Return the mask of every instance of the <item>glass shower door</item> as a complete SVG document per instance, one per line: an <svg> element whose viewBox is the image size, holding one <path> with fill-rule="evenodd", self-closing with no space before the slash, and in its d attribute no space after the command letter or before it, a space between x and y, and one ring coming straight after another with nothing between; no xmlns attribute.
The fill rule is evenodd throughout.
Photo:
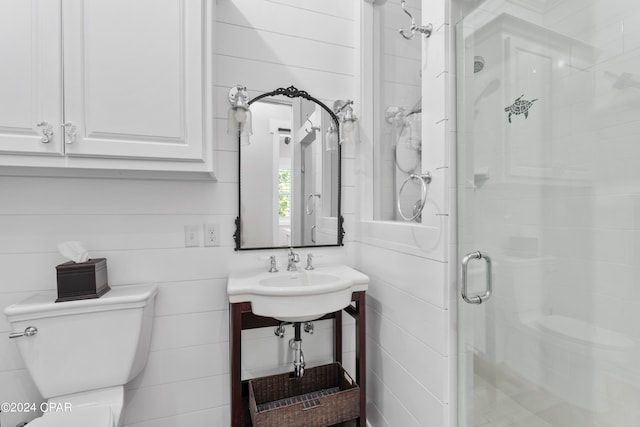
<svg viewBox="0 0 640 427"><path fill-rule="evenodd" d="M640 312L636 306L640 295L640 104L640 2L628 0L500 0L483 2L457 23L458 209L458 245L461 289L466 288L465 297L458 298L458 426L638 427L640 418Z"/></svg>

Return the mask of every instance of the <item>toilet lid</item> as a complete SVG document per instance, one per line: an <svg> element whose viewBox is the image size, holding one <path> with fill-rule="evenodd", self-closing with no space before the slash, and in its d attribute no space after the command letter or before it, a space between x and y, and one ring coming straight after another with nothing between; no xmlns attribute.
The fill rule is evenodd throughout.
<svg viewBox="0 0 640 427"><path fill-rule="evenodd" d="M74 409L68 412L57 412L47 413L43 416L28 423L29 427L85 427L89 426L94 427L114 427L112 412L109 407L86 407L82 408Z"/></svg>

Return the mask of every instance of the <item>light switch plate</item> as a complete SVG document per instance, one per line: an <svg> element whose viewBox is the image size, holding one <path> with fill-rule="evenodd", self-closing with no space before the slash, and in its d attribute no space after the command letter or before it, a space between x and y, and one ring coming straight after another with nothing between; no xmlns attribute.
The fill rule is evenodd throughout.
<svg viewBox="0 0 640 427"><path fill-rule="evenodd" d="M200 227L197 225L185 225L184 229L185 239L185 247L200 247Z"/></svg>

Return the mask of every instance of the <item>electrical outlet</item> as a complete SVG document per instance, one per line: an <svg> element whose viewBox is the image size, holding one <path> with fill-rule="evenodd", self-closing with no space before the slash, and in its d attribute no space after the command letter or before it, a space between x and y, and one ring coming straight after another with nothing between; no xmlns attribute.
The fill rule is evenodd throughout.
<svg viewBox="0 0 640 427"><path fill-rule="evenodd" d="M220 241L220 228L219 224L204 224L204 246L219 246L220 244L219 239Z"/></svg>
<svg viewBox="0 0 640 427"><path fill-rule="evenodd" d="M200 231L199 226L195 225L185 225L184 229L185 237L185 247L200 247Z"/></svg>

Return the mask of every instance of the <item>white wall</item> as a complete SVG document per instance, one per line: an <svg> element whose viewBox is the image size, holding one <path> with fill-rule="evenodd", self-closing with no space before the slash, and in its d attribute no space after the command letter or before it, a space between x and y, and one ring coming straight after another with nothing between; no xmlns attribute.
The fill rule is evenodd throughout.
<svg viewBox="0 0 640 427"><path fill-rule="evenodd" d="M421 165L420 151L408 147L408 136L418 131L409 124L415 120L420 121L420 114L405 119L402 125L398 123L393 125L388 122L386 114L388 108L404 109L404 116L421 100L421 58L423 51L419 36L408 42L398 34L399 27L408 30L409 18L402 10L398 2L387 2L374 8L375 29L373 37L379 44L379 48L374 47L375 61L374 71L376 82L374 86L377 106L375 126L376 145L374 184L375 194L374 219L385 220L401 220L396 208L397 193L403 182L411 172L419 172ZM404 214L412 215L413 206L420 196L420 186L417 181L410 181L403 190L401 200ZM409 10L416 18L421 15L422 1L411 1L406 4Z"/></svg>
<svg viewBox="0 0 640 427"><path fill-rule="evenodd" d="M452 217L455 212L455 173L452 160L454 152L455 128L448 93L452 71L445 53L449 47L449 25L444 1L422 1L422 17L416 16L417 21L434 23L434 32L430 39L422 42L423 152L423 171L429 170L433 176L422 225L393 222L370 221L373 203L363 195L363 219L355 251L359 268L371 277L368 299L368 419L373 427L418 426L454 426L455 400L455 337L453 333L455 314L455 239ZM365 172L359 181L364 189L371 188L375 173L367 164L375 145L381 143L377 138L365 133L359 154ZM399 34L389 31L389 36L396 36L398 45L408 43L420 45L420 36L407 42ZM363 129L374 129L370 118L363 116ZM401 11L399 2L387 2L386 7L396 7ZM415 9L418 2L407 2ZM373 16L365 10L365 16Z"/></svg>
<svg viewBox="0 0 640 427"><path fill-rule="evenodd" d="M0 177L0 308L19 301L35 291L55 289L55 265L64 261L55 249L59 241L75 239L83 241L94 257L107 257L110 285L119 286L153 281L160 286L149 362L143 374L127 387L126 425L141 427L211 425L229 425L228 312L226 294L226 276L230 269L267 263L259 258L270 253L234 253L232 237L237 207L237 143L226 135L227 92L230 86L246 84L251 95L292 84L330 102L337 98L354 98L357 86L356 65L358 55L356 36L359 23L355 5L345 8L343 0L313 0L300 7L297 1L218 0L217 47L215 78L218 182L181 182L165 181ZM0 401L20 402L40 400L12 341L0 338ZM244 333L245 376L287 368L287 353L269 329ZM343 190L347 247L313 251L324 255L320 263L336 261L351 263L354 237L355 187L353 150L345 152ZM217 223L221 225L221 246L216 248L184 248L183 225ZM305 355L310 365L328 358L329 326L318 324L316 334L305 337ZM33 414L0 414L0 423L7 427L32 418ZM10 328L4 316L0 316L0 336L6 336ZM285 263L285 251L278 251L279 265Z"/></svg>

